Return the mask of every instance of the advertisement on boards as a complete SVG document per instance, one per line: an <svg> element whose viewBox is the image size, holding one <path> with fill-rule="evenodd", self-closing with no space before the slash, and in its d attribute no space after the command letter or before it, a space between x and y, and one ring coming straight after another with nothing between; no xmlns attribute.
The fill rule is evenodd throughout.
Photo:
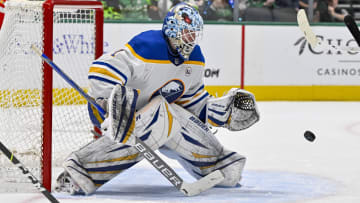
<svg viewBox="0 0 360 203"><path fill-rule="evenodd" d="M278 85L282 86L315 85L360 85L360 52L343 51L340 47L347 47L356 46L356 43L346 28L341 26L323 27L325 26L314 26L313 30L323 45L313 48L308 44L301 31L295 26L247 26L246 28L245 75L245 85Z"/></svg>

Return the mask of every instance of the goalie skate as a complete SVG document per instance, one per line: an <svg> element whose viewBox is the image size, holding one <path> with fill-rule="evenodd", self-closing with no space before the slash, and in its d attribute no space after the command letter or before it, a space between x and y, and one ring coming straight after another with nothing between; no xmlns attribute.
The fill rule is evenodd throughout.
<svg viewBox="0 0 360 203"><path fill-rule="evenodd" d="M63 164L65 170L62 174L61 173L57 179L56 187L56 191L64 192L73 195L83 194L88 195L93 193L96 189L96 187L85 169L81 167L81 165L76 155L73 152L66 160Z"/></svg>
<svg viewBox="0 0 360 203"><path fill-rule="evenodd" d="M61 193L67 193L73 195L83 195L85 194L78 185L70 176L66 171L63 171L59 176L56 181L55 191Z"/></svg>

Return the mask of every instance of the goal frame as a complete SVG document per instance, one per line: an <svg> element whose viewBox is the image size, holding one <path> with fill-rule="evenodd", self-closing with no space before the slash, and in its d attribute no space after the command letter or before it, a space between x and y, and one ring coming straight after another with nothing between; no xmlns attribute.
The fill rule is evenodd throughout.
<svg viewBox="0 0 360 203"><path fill-rule="evenodd" d="M103 11L103 7L101 1L91 0L46 0L43 4L43 34L44 32L43 41L44 46L42 51L51 59L53 59L53 26L54 22L53 15L54 6L76 7L83 8L90 8L95 10L95 59L99 57L103 54L103 26L104 22ZM42 96L42 117L43 121L42 132L42 155L41 166L42 184L47 190L51 191L52 169L52 122L53 90L53 72L51 67L47 63L43 63L43 73Z"/></svg>

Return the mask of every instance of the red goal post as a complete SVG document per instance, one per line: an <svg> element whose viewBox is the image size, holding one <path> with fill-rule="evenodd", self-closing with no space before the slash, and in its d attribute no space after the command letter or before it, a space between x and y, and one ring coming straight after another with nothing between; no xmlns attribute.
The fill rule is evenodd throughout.
<svg viewBox="0 0 360 203"><path fill-rule="evenodd" d="M1 30L2 21L3 23L4 13L4 5L6 0L0 0L0 28Z"/></svg>
<svg viewBox="0 0 360 203"><path fill-rule="evenodd" d="M61 166L63 159L72 151L76 150L93 139L90 132L92 125L88 117L86 101L53 71L46 63L42 62L41 58L31 51L30 45L35 44L51 59L58 65L83 88L87 90L87 73L92 61L103 54L103 9L101 1L91 0L52 0L40 1L8 0L5 5L5 17L0 33L0 43L2 47L0 51L0 124L3 129L0 133L0 139L19 159L41 181L45 188L51 191L52 168ZM19 170L9 164L0 153L0 185L7 185L6 191L13 184L16 189L9 191L22 191L28 186L16 188L29 180L23 180Z"/></svg>
<svg viewBox="0 0 360 203"><path fill-rule="evenodd" d="M96 32L95 37L96 37L95 44L95 59L101 56L103 52L103 10L102 3L98 1L66 0L46 0L43 5L44 13L44 53L51 59L53 59L53 14L54 6L74 7L89 8L94 8L95 12L95 27ZM52 113L52 83L53 73L52 69L48 64L44 63L43 97L43 143L43 159L42 170L43 184L45 188L51 191L51 180L52 178L51 171L52 163L51 165L52 143Z"/></svg>

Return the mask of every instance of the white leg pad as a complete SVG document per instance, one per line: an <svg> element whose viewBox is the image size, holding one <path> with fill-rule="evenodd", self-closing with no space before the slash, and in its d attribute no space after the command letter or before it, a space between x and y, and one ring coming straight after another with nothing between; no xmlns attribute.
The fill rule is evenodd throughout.
<svg viewBox="0 0 360 203"><path fill-rule="evenodd" d="M245 157L233 151L226 150L211 132L204 123L197 119L194 115L175 104L170 105L175 110L178 117L178 120L182 127L177 136L175 136L166 143L164 147L160 148L161 152L170 158L174 158L178 160L183 167L191 174L198 179L216 170L220 170L224 174L225 179L217 185L224 186L230 186L228 187L236 186L241 179L241 175L246 161Z"/></svg>
<svg viewBox="0 0 360 203"><path fill-rule="evenodd" d="M224 175L225 177L225 179L217 185L221 186L232 187L233 187L237 185L237 183L239 183L242 177L242 173L246 160L246 158L236 153L231 157L230 157L228 161L226 161L230 163L224 165L226 165L227 166L221 169L220 169ZM222 163L220 162L218 165L221 167Z"/></svg>
<svg viewBox="0 0 360 203"><path fill-rule="evenodd" d="M63 164L63 166L67 172L68 172L71 177L73 181L75 181L82 190L87 195L91 194L97 189L95 185L92 181L89 175L86 170L82 167L77 157L73 152L66 160Z"/></svg>
<svg viewBox="0 0 360 203"><path fill-rule="evenodd" d="M134 136L137 136L145 142L150 147L155 150L162 146L169 140L176 136L178 131L180 131L180 126L173 110L163 97L158 96L136 114L137 118L134 131L125 144L120 142L112 136L106 135L88 144L77 151L73 152L66 160L63 165L76 184L87 194L93 193L99 186L99 181L107 181L114 177L123 170L125 170L126 166L130 167L140 161L143 157L137 155L138 151L130 144L135 142ZM107 170L102 173L96 173L97 169ZM120 166L121 169L112 169Z"/></svg>

